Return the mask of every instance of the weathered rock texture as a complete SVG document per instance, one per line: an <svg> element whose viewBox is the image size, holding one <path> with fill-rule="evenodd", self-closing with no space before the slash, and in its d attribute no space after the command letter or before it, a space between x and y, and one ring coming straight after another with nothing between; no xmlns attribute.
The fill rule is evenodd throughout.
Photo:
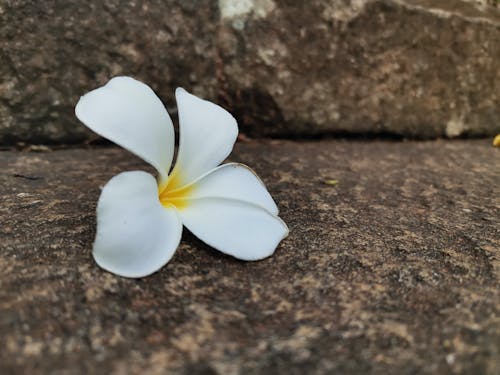
<svg viewBox="0 0 500 375"><path fill-rule="evenodd" d="M139 281L116 277L96 267L91 252L99 187L119 171L141 169L146 166L125 151L111 148L69 150L46 153L1 152L0 259L0 374L13 374L263 374L497 374L500 363L500 289L500 178L498 174L500 152L485 141L406 143L376 142L371 143L330 141L301 143L279 141L239 144L231 159L252 165L270 189L291 231L271 259L249 264L221 255L187 233L172 261L158 273Z"/></svg>
<svg viewBox="0 0 500 375"><path fill-rule="evenodd" d="M183 86L199 95L219 102L236 114L245 132L253 136L271 136L298 137L341 133L358 134L389 134L409 137L472 136L489 135L500 132L500 11L495 7L464 0L322 0L300 1L252 0L126 1L84 2L72 1L5 1L0 4L0 143L27 142L78 142L92 137L73 116L73 108L79 96L116 75L132 75L150 84L170 107L174 110L173 91L176 86Z"/></svg>

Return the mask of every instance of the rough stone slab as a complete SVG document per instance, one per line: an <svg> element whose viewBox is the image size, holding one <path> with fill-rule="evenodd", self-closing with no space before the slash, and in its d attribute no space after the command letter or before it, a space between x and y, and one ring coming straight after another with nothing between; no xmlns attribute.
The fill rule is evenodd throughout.
<svg viewBox="0 0 500 375"><path fill-rule="evenodd" d="M94 137L74 118L73 108L80 95L102 84L115 75L132 75L150 84L175 113L173 89L180 86L224 105L237 115L244 133L255 136L298 137L337 133L360 134L388 134L409 137L473 136L490 135L500 132L500 10L469 0L362 0L328 1L223 0L115 1L100 2L15 0L0 3L0 145L23 141L39 143L78 142Z"/></svg>
<svg viewBox="0 0 500 375"><path fill-rule="evenodd" d="M325 141L301 143L278 141L238 144L231 160L250 164L265 181L292 232L271 259L249 264L221 255L185 232L177 254L165 268L147 279L131 280L113 276L96 267L90 255L95 223L94 211L100 186L120 171L147 168L142 162L121 149L110 148L61 150L47 153L0 152L0 185L3 192L0 207L0 374L125 374L162 374L167 370L174 374L496 374L499 367L500 261L500 152L485 141L427 142L418 143ZM337 185L324 183L335 178Z"/></svg>

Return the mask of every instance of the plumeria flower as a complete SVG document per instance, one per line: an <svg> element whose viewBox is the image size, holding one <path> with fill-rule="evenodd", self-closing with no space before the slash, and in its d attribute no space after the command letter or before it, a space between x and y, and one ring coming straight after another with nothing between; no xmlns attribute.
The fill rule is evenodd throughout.
<svg viewBox="0 0 500 375"><path fill-rule="evenodd" d="M175 167L170 171L174 153L174 131L172 122L163 104L149 86L130 77L115 77L104 86L94 90L81 97L75 109L76 116L90 129L142 158L158 171L157 179L150 174L142 171L123 172L112 178L103 188L97 207L97 230L93 248L93 255L97 264L106 270L125 277L142 277L156 272L170 260L179 244L183 225L205 243L222 252L242 260L259 260L272 255L281 240L288 235L288 227L278 216L278 208L262 182L249 167L236 163L220 164L230 154L238 134L237 122L228 112L219 106L199 98L178 87L175 94L178 108L180 139Z"/></svg>

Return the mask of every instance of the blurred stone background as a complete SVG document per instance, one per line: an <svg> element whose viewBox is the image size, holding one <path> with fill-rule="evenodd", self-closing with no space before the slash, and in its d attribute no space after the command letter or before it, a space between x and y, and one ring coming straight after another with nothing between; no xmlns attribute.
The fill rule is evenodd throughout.
<svg viewBox="0 0 500 375"><path fill-rule="evenodd" d="M180 86L223 105L237 116L242 133L254 137L309 137L329 135L385 135L414 138L489 136L500 132L500 12L497 1L445 0L312 0L308 1L274 0L243 0L93 1L45 1L1 0L0 5L0 144L28 143L73 143L96 139L74 117L73 108L80 96L117 75L130 75L150 84L175 115L174 87Z"/></svg>

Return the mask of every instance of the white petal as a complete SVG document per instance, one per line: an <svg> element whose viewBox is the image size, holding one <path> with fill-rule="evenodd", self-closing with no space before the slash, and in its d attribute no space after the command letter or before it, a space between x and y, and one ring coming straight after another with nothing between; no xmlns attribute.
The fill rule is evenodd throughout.
<svg viewBox="0 0 500 375"><path fill-rule="evenodd" d="M273 215L266 210L258 206L237 200L214 198L193 199L187 207L179 211L184 225L195 235L207 244L227 254L243 260L257 260L265 258L273 254L280 241L288 235L288 229L285 223L278 217Z"/></svg>
<svg viewBox="0 0 500 375"><path fill-rule="evenodd" d="M157 182L153 176L145 172L139 171L121 173L110 180L103 189L97 206L97 232L93 250L94 257L99 266L118 275L128 277L143 277L155 272L167 263L173 255L180 241L182 230L182 225L175 210L166 208L161 205L158 198Z"/></svg>
<svg viewBox="0 0 500 375"><path fill-rule="evenodd" d="M174 151L174 132L172 122L163 104L149 86L130 77L115 77L104 86L94 90L81 97L75 108L75 114L84 124L98 134L114 142L140 157L155 167L160 174L162 182L166 179L171 165Z"/></svg>
<svg viewBox="0 0 500 375"><path fill-rule="evenodd" d="M201 198L225 198L237 200L254 204L265 209L274 215L278 215L278 208L266 188L264 184L255 173L248 167L242 164L234 163L228 163L212 170L189 185L192 186L188 193L187 197L196 199Z"/></svg>
<svg viewBox="0 0 500 375"><path fill-rule="evenodd" d="M171 188L177 188L189 183L219 165L231 152L238 134L237 122L231 114L221 107L215 104L197 97L179 87L176 91L176 97L179 115L180 142L176 165L173 172L175 183Z"/></svg>

